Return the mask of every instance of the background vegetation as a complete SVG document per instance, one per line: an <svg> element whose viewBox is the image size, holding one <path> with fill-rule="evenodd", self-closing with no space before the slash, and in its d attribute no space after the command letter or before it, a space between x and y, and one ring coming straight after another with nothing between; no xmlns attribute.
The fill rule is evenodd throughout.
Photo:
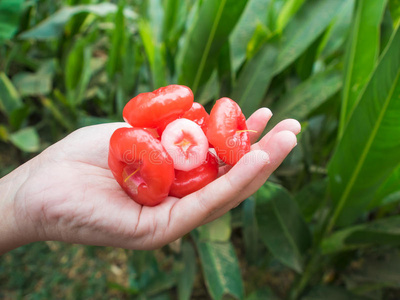
<svg viewBox="0 0 400 300"><path fill-rule="evenodd" d="M297 147L267 183L254 195L224 217L159 250L149 252L63 244L54 242L37 243L20 248L2 257L0 263L0 299L49 299L53 298L82 299L122 298L131 299L327 299L400 299L400 218L399 214L400 192L400 0L133 0L109 1L87 0L0 0L0 156L1 176L75 129L87 125L121 120L121 110L129 99L139 93L172 83L188 84L193 90L197 101L209 108L220 96L229 96L239 103L247 116L261 105L270 107L274 113L271 126L288 117L300 119L303 128Z"/></svg>

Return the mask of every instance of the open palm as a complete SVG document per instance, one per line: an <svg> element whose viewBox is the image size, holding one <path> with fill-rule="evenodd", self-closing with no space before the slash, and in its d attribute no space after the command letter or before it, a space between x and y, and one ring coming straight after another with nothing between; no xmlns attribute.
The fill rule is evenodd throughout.
<svg viewBox="0 0 400 300"><path fill-rule="evenodd" d="M300 124L294 120L285 120L276 126L257 143L253 144L251 152L247 154L232 168L225 166L220 169L220 177L202 189L181 199L169 197L160 205L153 207L142 206L132 201L118 185L107 165L108 145L111 135L118 128L129 125L122 123L106 124L82 128L50 147L18 171L28 173L27 178L16 195L15 203L16 211L23 216L23 220L35 228L32 240L57 240L75 243L120 247L134 249L154 249L175 240L198 226L214 220L238 204L256 191L279 165L296 144L296 135L300 130ZM255 143L271 116L269 109L260 109L247 120L248 128L259 132L251 134L251 139Z"/></svg>

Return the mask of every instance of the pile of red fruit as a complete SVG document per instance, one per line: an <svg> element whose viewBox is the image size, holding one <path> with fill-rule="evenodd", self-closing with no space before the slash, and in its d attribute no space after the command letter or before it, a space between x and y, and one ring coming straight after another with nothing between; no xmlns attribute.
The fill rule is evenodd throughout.
<svg viewBox="0 0 400 300"><path fill-rule="evenodd" d="M228 98L219 99L214 106L209 115L201 104L194 102L193 92L187 87L178 85L171 85L148 93L143 93L130 100L124 108L123 115L126 122L130 124L132 128L121 128L115 131L110 139L109 166L115 178L128 195L139 204L153 206L162 202L168 195L181 198L200 189L217 178L219 165L218 159L209 149L214 148L217 155L225 164L234 165L246 153L250 151L250 141L245 118L236 102Z"/></svg>

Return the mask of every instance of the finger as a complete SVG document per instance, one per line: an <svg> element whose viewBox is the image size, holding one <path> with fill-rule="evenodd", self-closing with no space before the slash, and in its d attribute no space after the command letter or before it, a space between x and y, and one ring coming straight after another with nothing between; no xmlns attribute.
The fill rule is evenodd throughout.
<svg viewBox="0 0 400 300"><path fill-rule="evenodd" d="M276 135L278 133L284 131L289 131L295 134L296 136L301 130L301 126L299 122L297 120L293 119L286 119L277 124L274 128L267 133L258 143L253 145L252 148L254 150L263 148L268 144L272 137Z"/></svg>
<svg viewBox="0 0 400 300"><path fill-rule="evenodd" d="M246 122L247 128L250 130L256 131L254 132L249 132L249 135L251 144L255 143L261 135L265 128L268 122L272 116L272 113L270 109L264 107L259 109L250 116Z"/></svg>
<svg viewBox="0 0 400 300"><path fill-rule="evenodd" d="M259 150L266 146L273 136L282 131L290 131L297 135L301 130L301 126L299 122L297 120L293 119L286 119L277 124L274 128L270 131L257 143L252 145L251 149L254 150ZM219 176L221 176L227 173L232 167L233 166L226 165L219 168Z"/></svg>
<svg viewBox="0 0 400 300"><path fill-rule="evenodd" d="M294 133L290 131L285 130L277 133L271 138L270 142L260 149L269 154L270 160L270 164L262 170L262 171L247 187L240 196L246 198L250 196L262 186L269 177L279 166L291 151L295 147L297 143L297 139Z"/></svg>
<svg viewBox="0 0 400 300"><path fill-rule="evenodd" d="M217 179L202 189L179 200L175 204L171 210L168 231L171 235L178 237L183 235L202 224L210 215L224 207L234 206L237 200L236 196L250 184L269 161L267 153L263 151L252 151L247 154L233 167L229 173Z"/></svg>
<svg viewBox="0 0 400 300"><path fill-rule="evenodd" d="M269 154L270 163L265 165L261 171L244 189L240 191L237 196L238 200L234 206L230 206L231 204L215 212L215 213L204 220L203 224L205 224L212 221L226 213L226 212L239 204L257 191L265 182L269 177L278 167L290 152L295 146L297 142L297 138L293 132L285 130L280 132L276 133L265 146L262 150Z"/></svg>

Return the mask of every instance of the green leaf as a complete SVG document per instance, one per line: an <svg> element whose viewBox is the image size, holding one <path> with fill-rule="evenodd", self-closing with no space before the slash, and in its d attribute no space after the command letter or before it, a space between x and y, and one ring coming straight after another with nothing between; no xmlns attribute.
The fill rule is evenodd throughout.
<svg viewBox="0 0 400 300"><path fill-rule="evenodd" d="M240 74L232 94L232 98L240 104L245 115L250 116L261 104L273 76L279 73L297 59L322 33L329 24L335 15L333 12L338 11L345 1L343 0L312 0L305 3L289 23L282 34L281 43L278 51L275 41L271 41L262 47L258 53L247 63Z"/></svg>
<svg viewBox="0 0 400 300"><path fill-rule="evenodd" d="M140 72L140 69L144 59L141 52L141 45L132 37L127 39L125 55L122 59L122 78L120 78L123 89L125 94L131 94L137 84L138 76ZM124 106L129 99L124 99L124 103L117 109L117 115L122 116L122 111Z"/></svg>
<svg viewBox="0 0 400 300"><path fill-rule="evenodd" d="M254 31L254 33L247 45L246 54L247 58L250 59L254 57L254 56L260 49L271 36L271 32L269 30L264 24L260 23L258 23Z"/></svg>
<svg viewBox="0 0 400 300"><path fill-rule="evenodd" d="M272 0L249 0L243 13L237 25L233 31L229 39L231 45L232 57L232 69L236 72L242 64L246 58L246 54L248 45L254 34L253 34L256 28L259 24L264 24L266 27L265 21L265 17L267 14L268 8Z"/></svg>
<svg viewBox="0 0 400 300"><path fill-rule="evenodd" d="M316 63L318 52L318 50L320 46L324 36L322 33L306 50L297 60L295 64L296 73L301 80L306 80L313 74Z"/></svg>
<svg viewBox="0 0 400 300"><path fill-rule="evenodd" d="M358 248L362 245L394 245L396 246L400 244L400 216L395 216L355 226L338 231L323 240L321 248L324 254Z"/></svg>
<svg viewBox="0 0 400 300"><path fill-rule="evenodd" d="M208 81L201 90L200 89L198 95L196 98L196 102L198 102L204 106L212 100L218 99L220 89L218 80L217 71L214 71L210 77Z"/></svg>
<svg viewBox="0 0 400 300"><path fill-rule="evenodd" d="M235 299L243 299L244 295L243 284L238 260L233 245L229 242L202 242L195 238L197 247L199 254L207 289L212 298L216 300L223 299L224 296L229 296Z"/></svg>
<svg viewBox="0 0 400 300"><path fill-rule="evenodd" d="M73 123L70 119L70 117L61 111L60 110L54 102L54 101L48 98L44 97L40 99L42 104L46 109L48 109L53 116L58 122L60 124L66 129L69 131L73 131L75 129L75 125Z"/></svg>
<svg viewBox="0 0 400 300"><path fill-rule="evenodd" d="M232 68L231 63L231 51L229 42L226 42L222 48L218 59L217 68L220 85L220 93L221 97L228 95L231 90L233 82Z"/></svg>
<svg viewBox="0 0 400 300"><path fill-rule="evenodd" d="M396 199L400 199L400 166L398 166L394 171L387 179L379 188L375 194L373 200L369 205L368 209L372 209L382 205L386 205Z"/></svg>
<svg viewBox="0 0 400 300"><path fill-rule="evenodd" d="M334 19L328 29L319 48L319 53L321 53L323 57L326 57L333 54L336 51L343 45L345 41L348 36L348 32L350 31L355 3L355 0L347 0L341 8L340 11Z"/></svg>
<svg viewBox="0 0 400 300"><path fill-rule="evenodd" d="M276 29L279 33L284 29L289 21L295 14L303 4L305 0L287 0L282 8L277 20Z"/></svg>
<svg viewBox="0 0 400 300"><path fill-rule="evenodd" d="M274 115L268 127L272 128L276 124L286 118L293 118L303 122L310 113L330 98L339 91L342 85L342 77L339 71L333 68L331 68L323 72L318 73L291 90L289 92L276 102L272 109Z"/></svg>
<svg viewBox="0 0 400 300"><path fill-rule="evenodd" d="M329 165L328 171L330 180L330 188L335 208L328 229L332 229L337 221L340 225L349 224L363 212L370 202L374 194L380 185L393 171L400 163L400 125L398 117L400 113L400 102L398 98L400 91L400 45L400 31L398 26L393 36L358 103L350 119L343 136L338 145Z"/></svg>
<svg viewBox="0 0 400 300"><path fill-rule="evenodd" d="M165 65L164 45L158 41L153 33L151 25L148 20L142 19L139 22L139 32L143 42L147 58L150 66L153 86L153 89L157 89L163 86L167 85L165 70L166 70Z"/></svg>
<svg viewBox="0 0 400 300"><path fill-rule="evenodd" d="M278 19L284 5L285 5L286 1L287 0L271 0L271 1L268 7L267 14L266 22L267 26L271 32L278 33L277 28Z"/></svg>
<svg viewBox="0 0 400 300"><path fill-rule="evenodd" d="M178 56L178 83L190 86L195 94L200 86L204 84L208 79L216 65L219 52L225 43L238 20L248 0L224 0L220 1L208 0L204 0L196 17L195 18L184 39L184 43Z"/></svg>
<svg viewBox="0 0 400 300"><path fill-rule="evenodd" d="M83 5L79 5L71 7L65 7L53 14L48 18L33 28L19 35L19 38L24 39L33 39L42 40L47 39L56 38L60 36L64 30L65 25L71 20L73 16L82 13L91 13L98 16L103 17L107 16L108 14L115 13L118 9L116 5L111 3L99 3L101 4ZM125 17L132 19L136 19L136 13L128 9L124 9Z"/></svg>
<svg viewBox="0 0 400 300"><path fill-rule="evenodd" d="M48 95L52 90L52 84L53 78L55 71L55 61L52 60L45 63L43 63L39 70L35 73L31 73L23 72L16 74L13 79L13 82L16 88L19 92L21 96L33 96Z"/></svg>
<svg viewBox="0 0 400 300"><path fill-rule="evenodd" d="M142 292L147 296L145 299L149 296L155 296L160 293L171 289L176 285L176 281L177 279L175 275L176 274L172 274L160 271L160 272L155 273L151 280L145 287Z"/></svg>
<svg viewBox="0 0 400 300"><path fill-rule="evenodd" d="M177 22L179 10L180 7L184 6L184 1L182 0L167 0L165 1L164 2L164 14L162 30L162 35L163 39L161 40L167 40L169 37L172 31L175 27Z"/></svg>
<svg viewBox="0 0 400 300"><path fill-rule="evenodd" d="M9 137L11 142L17 147L21 150L25 152L35 152L39 151L40 147L40 141L39 136L35 128L31 127L28 127L11 134Z"/></svg>
<svg viewBox="0 0 400 300"><path fill-rule="evenodd" d="M68 55L65 70L65 83L67 90L67 97L69 104L73 107L75 107L83 102L88 85L92 74L91 64L92 50L90 45L89 47L90 38L82 39L77 41L72 49Z"/></svg>
<svg viewBox="0 0 400 300"><path fill-rule="evenodd" d="M231 213L226 213L225 215L219 218L214 221L202 226L198 228L199 234L199 239L202 241L226 242L229 241L231 234Z"/></svg>
<svg viewBox="0 0 400 300"><path fill-rule="evenodd" d="M31 106L27 105L26 105L14 110L9 116L9 123L12 127L12 128L16 130L20 129L24 121L28 118L31 108Z"/></svg>
<svg viewBox="0 0 400 300"><path fill-rule="evenodd" d="M243 204L243 213L242 211L243 219L243 235L245 252L246 258L249 263L256 263L259 258L259 235L260 235L257 224L257 220L255 215L256 209L256 199L252 196L245 200Z"/></svg>
<svg viewBox="0 0 400 300"><path fill-rule="evenodd" d="M322 33L330 23L342 6L347 1L343 0L310 0L305 3L287 25L282 34L282 42L276 64L275 73L279 73L297 59Z"/></svg>
<svg viewBox="0 0 400 300"><path fill-rule="evenodd" d="M168 45L168 49L175 54L176 49L178 42L181 37L185 24L187 18L188 10L188 2L184 0L165 0L164 3L164 16L162 30L162 40Z"/></svg>
<svg viewBox="0 0 400 300"><path fill-rule="evenodd" d="M12 83L5 73L0 72L0 110L8 116L15 110L21 107L22 105L23 104L17 91Z"/></svg>
<svg viewBox="0 0 400 300"><path fill-rule="evenodd" d="M388 8L386 8L383 15L382 21L380 27L381 27L380 38L380 55L384 49L385 49L389 42L394 30L393 21Z"/></svg>
<svg viewBox="0 0 400 300"><path fill-rule="evenodd" d="M108 60L107 61L107 72L110 79L113 79L117 71L121 71L122 67L122 60L125 55L127 55L125 50L126 48L125 23L125 18L123 13L124 7L123 1L121 2L118 8L118 10L115 16L115 27L112 31L111 40L112 42Z"/></svg>
<svg viewBox="0 0 400 300"><path fill-rule="evenodd" d="M380 25L386 5L386 1L366 0L358 0L357 6L353 20L352 29L350 36L346 53L343 94L342 97L342 105L339 129L339 139L343 135L343 131L351 113L357 103L360 94L367 82L376 64L377 59L379 55L380 39Z"/></svg>
<svg viewBox="0 0 400 300"><path fill-rule="evenodd" d="M20 18L22 12L23 6L23 0L2 0L0 3L0 46L3 41L12 38L18 29Z"/></svg>
<svg viewBox="0 0 400 300"><path fill-rule="evenodd" d="M302 272L303 268L303 256L311 244L311 237L310 232L306 224L301 215L296 203L288 192L282 187L273 183L267 182L257 193L257 201L256 216L259 230L261 234L261 239L273 255L284 264L298 272Z"/></svg>
<svg viewBox="0 0 400 300"><path fill-rule="evenodd" d="M270 82L274 74L275 65L278 52L274 45L265 44L257 53L245 66L240 74L232 93L232 99L238 102L245 116L248 117L259 107L268 88Z"/></svg>
<svg viewBox="0 0 400 300"><path fill-rule="evenodd" d="M192 245L188 242L184 242L182 246L183 264L183 270L180 272L177 285L178 293L178 300L188 300L190 299L197 271L196 264L196 254L194 249Z"/></svg>
<svg viewBox="0 0 400 300"><path fill-rule="evenodd" d="M319 180L315 180L306 185L296 194L295 199L305 220L308 222L310 222L314 216L315 212L320 208L323 203L324 205L324 200L326 193L328 184L328 180L325 178Z"/></svg>
<svg viewBox="0 0 400 300"><path fill-rule="evenodd" d="M400 21L400 0L389 0L389 7L392 17L394 25L397 26L397 25Z"/></svg>
<svg viewBox="0 0 400 300"><path fill-rule="evenodd" d="M159 265L155 256L155 251L135 251L129 257L128 270L129 268L129 288L133 291L138 290L142 294L148 296L155 295L163 291L171 289L176 283L176 277L174 273L167 273L161 270Z"/></svg>
<svg viewBox="0 0 400 300"><path fill-rule="evenodd" d="M163 41L162 37L164 20L163 22L164 17L164 13L163 8L161 1L162 0L149 0L148 3L148 8L147 12L148 18L149 21L151 26L151 30L153 33L155 41L159 42Z"/></svg>

